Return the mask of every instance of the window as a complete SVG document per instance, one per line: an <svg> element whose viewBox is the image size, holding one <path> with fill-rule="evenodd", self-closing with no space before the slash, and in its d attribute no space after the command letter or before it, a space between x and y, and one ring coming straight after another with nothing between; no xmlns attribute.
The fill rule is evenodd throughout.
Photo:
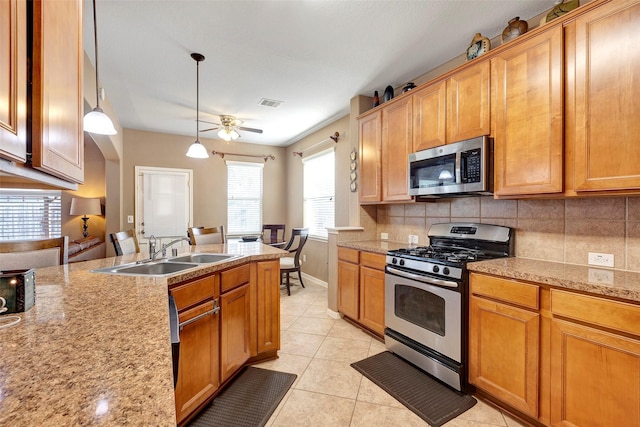
<svg viewBox="0 0 640 427"><path fill-rule="evenodd" d="M260 234L262 226L262 206L263 184L263 164L227 161L227 234L234 235Z"/></svg>
<svg viewBox="0 0 640 427"><path fill-rule="evenodd" d="M335 153L333 148L330 149L304 159L303 158L304 176L304 226L309 228L309 235L314 237L327 238L328 234L326 227L333 227L335 222Z"/></svg>
<svg viewBox="0 0 640 427"><path fill-rule="evenodd" d="M0 194L0 240L25 240L61 237L61 191L25 190L1 189Z"/></svg>

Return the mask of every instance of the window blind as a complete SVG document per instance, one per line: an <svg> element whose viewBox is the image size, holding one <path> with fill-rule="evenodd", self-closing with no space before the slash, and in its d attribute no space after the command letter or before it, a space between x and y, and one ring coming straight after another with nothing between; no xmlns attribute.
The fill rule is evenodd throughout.
<svg viewBox="0 0 640 427"><path fill-rule="evenodd" d="M3 189L0 192L0 240L28 240L61 237L61 191L55 190L25 190Z"/></svg>
<svg viewBox="0 0 640 427"><path fill-rule="evenodd" d="M335 222L335 150L332 148L303 159L304 199L304 226L309 228L309 235L314 237L327 238L328 236L327 227L333 227Z"/></svg>
<svg viewBox="0 0 640 427"><path fill-rule="evenodd" d="M263 166L265 165L259 163L237 162L227 161L227 235L234 235L259 234L262 228Z"/></svg>

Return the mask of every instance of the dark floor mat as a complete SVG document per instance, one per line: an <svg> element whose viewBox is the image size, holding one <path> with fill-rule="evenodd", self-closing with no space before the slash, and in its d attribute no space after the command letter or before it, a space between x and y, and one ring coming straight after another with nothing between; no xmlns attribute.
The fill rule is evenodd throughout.
<svg viewBox="0 0 640 427"><path fill-rule="evenodd" d="M392 353L386 351L350 365L375 383L433 427L438 427L474 406L477 402L472 396L461 394L432 378L427 374Z"/></svg>
<svg viewBox="0 0 640 427"><path fill-rule="evenodd" d="M192 427L209 427L213 426L228 427L247 427L264 426L298 375L252 367L247 367L188 425Z"/></svg>

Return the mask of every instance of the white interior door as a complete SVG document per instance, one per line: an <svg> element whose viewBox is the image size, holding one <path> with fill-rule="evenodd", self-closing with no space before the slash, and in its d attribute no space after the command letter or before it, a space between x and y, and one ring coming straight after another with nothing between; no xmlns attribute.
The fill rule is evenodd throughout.
<svg viewBox="0 0 640 427"><path fill-rule="evenodd" d="M193 222L192 203L193 196L192 185L192 170L182 169L160 168L136 166L136 200L135 204L136 220L136 232L140 245L147 245L149 237L154 236L165 243L169 240L181 237L186 237L187 230Z"/></svg>

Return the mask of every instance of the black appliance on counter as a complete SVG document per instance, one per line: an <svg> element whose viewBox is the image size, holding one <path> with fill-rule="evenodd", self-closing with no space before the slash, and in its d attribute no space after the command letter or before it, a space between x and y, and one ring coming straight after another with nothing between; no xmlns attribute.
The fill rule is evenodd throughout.
<svg viewBox="0 0 640 427"><path fill-rule="evenodd" d="M388 350L407 360L458 391L467 391L468 301L468 277L467 262L506 257L513 255L513 231L509 227L472 223L442 223L432 225L428 233L430 245L389 251L386 258L385 277L385 344Z"/></svg>

